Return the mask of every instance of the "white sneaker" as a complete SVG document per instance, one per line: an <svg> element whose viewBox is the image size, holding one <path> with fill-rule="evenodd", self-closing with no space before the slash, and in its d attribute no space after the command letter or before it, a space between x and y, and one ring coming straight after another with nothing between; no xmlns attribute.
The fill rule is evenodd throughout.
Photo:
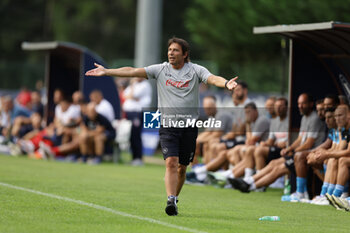
<svg viewBox="0 0 350 233"><path fill-rule="evenodd" d="M226 182L227 180L225 176L223 176L221 172L208 172L207 177L207 179L208 183L217 187L224 188L227 182Z"/></svg>
<svg viewBox="0 0 350 233"><path fill-rule="evenodd" d="M35 152L35 147L33 143L31 141L27 140L19 140L18 143L22 151L26 153L27 154L31 154Z"/></svg>
<svg viewBox="0 0 350 233"><path fill-rule="evenodd" d="M343 192L341 196L341 198L346 199L349 195L349 193L347 192Z"/></svg>
<svg viewBox="0 0 350 233"><path fill-rule="evenodd" d="M13 143L9 143L8 145L10 149L10 154L13 156L18 156L22 154L22 152L19 146Z"/></svg>
<svg viewBox="0 0 350 233"><path fill-rule="evenodd" d="M313 204L318 205L329 205L329 202L325 196L317 196L309 203Z"/></svg>
<svg viewBox="0 0 350 233"><path fill-rule="evenodd" d="M143 159L135 159L131 161L131 165L134 166L143 166L144 164L142 160Z"/></svg>
<svg viewBox="0 0 350 233"><path fill-rule="evenodd" d="M46 158L51 159L49 160L53 160L55 159L55 155L52 150L51 147L42 141L40 143L39 141L39 146L41 150L45 153Z"/></svg>
<svg viewBox="0 0 350 233"><path fill-rule="evenodd" d="M291 202L298 202L309 203L309 197L307 192L301 193L296 192L292 194L291 195Z"/></svg>

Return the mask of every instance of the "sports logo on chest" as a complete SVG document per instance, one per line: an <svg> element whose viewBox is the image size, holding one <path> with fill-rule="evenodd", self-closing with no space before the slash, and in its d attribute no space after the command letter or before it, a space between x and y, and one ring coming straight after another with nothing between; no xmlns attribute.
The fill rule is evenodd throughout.
<svg viewBox="0 0 350 233"><path fill-rule="evenodd" d="M184 88L188 87L191 80L181 81L176 81L169 79L167 79L166 82L166 86L172 86L178 88Z"/></svg>

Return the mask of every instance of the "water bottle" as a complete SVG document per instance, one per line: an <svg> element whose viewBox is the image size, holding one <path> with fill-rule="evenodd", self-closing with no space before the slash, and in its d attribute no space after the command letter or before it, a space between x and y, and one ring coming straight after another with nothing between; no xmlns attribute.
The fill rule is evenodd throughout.
<svg viewBox="0 0 350 233"><path fill-rule="evenodd" d="M291 190L291 186L289 178L287 178L285 179L284 192L285 195L290 195Z"/></svg>
<svg viewBox="0 0 350 233"><path fill-rule="evenodd" d="M264 221L280 221L280 217L278 216L264 216L260 218L259 219L259 220Z"/></svg>

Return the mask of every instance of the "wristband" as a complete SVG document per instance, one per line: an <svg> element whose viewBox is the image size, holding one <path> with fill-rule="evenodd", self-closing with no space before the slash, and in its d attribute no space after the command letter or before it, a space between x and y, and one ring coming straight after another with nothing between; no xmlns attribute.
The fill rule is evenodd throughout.
<svg viewBox="0 0 350 233"><path fill-rule="evenodd" d="M228 89L227 84L229 81L230 80L226 80L225 84L225 88Z"/></svg>

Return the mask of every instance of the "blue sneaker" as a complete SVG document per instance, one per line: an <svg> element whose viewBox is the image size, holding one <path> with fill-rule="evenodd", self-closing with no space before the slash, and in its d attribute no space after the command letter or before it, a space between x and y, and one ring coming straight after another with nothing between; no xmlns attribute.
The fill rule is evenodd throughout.
<svg viewBox="0 0 350 233"><path fill-rule="evenodd" d="M289 195L283 195L281 199L281 201L296 202L301 202L306 203L310 202L309 197L307 192L302 193L298 193L296 192Z"/></svg>

